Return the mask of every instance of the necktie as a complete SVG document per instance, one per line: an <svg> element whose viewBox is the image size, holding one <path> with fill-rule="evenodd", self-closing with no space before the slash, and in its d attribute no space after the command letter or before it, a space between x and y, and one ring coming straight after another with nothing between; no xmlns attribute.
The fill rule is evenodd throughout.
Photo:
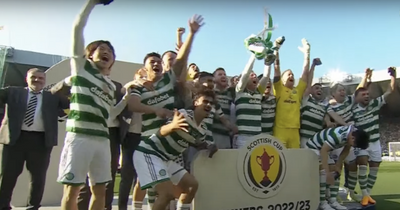
<svg viewBox="0 0 400 210"><path fill-rule="evenodd" d="M29 128L32 124L33 126L35 111L36 111L37 101L38 101L37 97L37 93L31 93L32 95L29 100L29 102L27 106L26 114L25 115L24 122Z"/></svg>

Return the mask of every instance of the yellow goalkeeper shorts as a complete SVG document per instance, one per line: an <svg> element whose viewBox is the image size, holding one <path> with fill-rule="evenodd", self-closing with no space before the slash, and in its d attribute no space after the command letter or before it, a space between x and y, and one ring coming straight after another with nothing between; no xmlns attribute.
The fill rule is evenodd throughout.
<svg viewBox="0 0 400 210"><path fill-rule="evenodd" d="M282 128L274 127L273 132L273 136L280 140L284 145L287 148L300 148L300 138L299 129L289 128Z"/></svg>

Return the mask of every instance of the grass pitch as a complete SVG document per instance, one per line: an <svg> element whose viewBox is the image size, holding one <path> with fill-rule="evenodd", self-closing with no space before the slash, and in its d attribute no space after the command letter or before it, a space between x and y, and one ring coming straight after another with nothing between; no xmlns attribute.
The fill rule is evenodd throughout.
<svg viewBox="0 0 400 210"><path fill-rule="evenodd" d="M400 210L400 162L383 162L380 167L377 180L375 185L371 192L371 196L376 202L376 209L383 210ZM344 175L342 175L343 178L340 180L342 181L341 186L343 186L343 183ZM358 184L356 190L360 193Z"/></svg>
<svg viewBox="0 0 400 210"><path fill-rule="evenodd" d="M383 162L380 167L378 174L378 178L373 190L372 191L372 198L376 200L377 204L376 205L377 209L382 210L400 210L400 162ZM114 191L115 195L117 195L119 190L120 177L118 173L116 179ZM357 187L357 191L360 192L358 185ZM343 183L340 185L343 186Z"/></svg>

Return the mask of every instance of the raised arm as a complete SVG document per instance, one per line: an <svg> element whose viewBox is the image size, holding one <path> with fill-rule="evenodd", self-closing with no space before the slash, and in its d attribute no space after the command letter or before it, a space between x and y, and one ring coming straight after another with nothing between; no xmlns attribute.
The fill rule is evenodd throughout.
<svg viewBox="0 0 400 210"><path fill-rule="evenodd" d="M182 71L180 76L178 78L178 82L182 83L180 84L185 84L187 80L188 71L189 69L187 67L187 59L184 63L183 61L183 71Z"/></svg>
<svg viewBox="0 0 400 210"><path fill-rule="evenodd" d="M71 74L74 75L84 64L84 58L85 54L84 50L85 46L84 35L84 29L87 23L89 15L98 2L99 1L93 0L88 0L82 10L76 18L76 19L73 25L72 34L72 47L71 70Z"/></svg>
<svg viewBox="0 0 400 210"><path fill-rule="evenodd" d="M315 68L316 66L321 64L321 62L319 58L315 58L314 57L313 62L309 70L308 75L307 89L306 90L304 93L305 96L310 94L311 92L312 80L313 82Z"/></svg>
<svg viewBox="0 0 400 210"><path fill-rule="evenodd" d="M195 34L197 33L203 24L203 20L202 16L196 15L195 15L189 20L189 24L190 30L185 42L180 49L174 64L173 65L172 69L174 72L177 78L179 78L182 72L185 68L185 63L187 63L188 58L192 45Z"/></svg>
<svg viewBox="0 0 400 210"><path fill-rule="evenodd" d="M362 88L366 88L369 80L370 83L371 81L371 79L373 70L369 68L368 67L365 71L365 75L364 76L360 82L356 89Z"/></svg>
<svg viewBox="0 0 400 210"><path fill-rule="evenodd" d="M300 79L304 81L306 83L308 83L309 74L310 64L310 46L307 40L303 38L302 41L302 47L299 47L299 49L303 54L304 55L303 70L302 75Z"/></svg>
<svg viewBox="0 0 400 210"><path fill-rule="evenodd" d="M280 67L280 63L279 50L281 46L284 42L285 41L285 37L283 36L278 38L277 38L274 43L276 50L274 51L274 55L276 56L274 64L274 70L273 85L274 89L273 87L274 95L278 98L282 89L281 74Z"/></svg>
<svg viewBox="0 0 400 210"><path fill-rule="evenodd" d="M394 67L389 67L388 70L388 72L391 78L391 81L389 86L387 90L384 94L383 97L384 95L384 100L386 101L388 96L395 90L396 86L396 79L397 75L396 68Z"/></svg>
<svg viewBox="0 0 400 210"><path fill-rule="evenodd" d="M178 53L183 44L182 37L185 32L185 28L181 27L180 26L177 30L176 39L177 37L176 44L176 50Z"/></svg>
<svg viewBox="0 0 400 210"><path fill-rule="evenodd" d="M270 79L271 67L272 64L275 60L276 56L274 55L268 55L264 61L264 69L263 76L260 80L258 86L258 90L261 92L259 93L264 93Z"/></svg>
<svg viewBox="0 0 400 210"><path fill-rule="evenodd" d="M250 75L252 71L255 60L256 59L255 54L251 54L251 56L243 71L242 72L241 76L236 86L236 92L242 92L245 88L246 87L249 80Z"/></svg>
<svg viewBox="0 0 400 210"><path fill-rule="evenodd" d="M275 40L274 44L276 48L275 52L274 50L274 55L276 56L274 64L274 78L273 83L277 83L281 79L280 62L279 50L285 39L284 37L280 37Z"/></svg>

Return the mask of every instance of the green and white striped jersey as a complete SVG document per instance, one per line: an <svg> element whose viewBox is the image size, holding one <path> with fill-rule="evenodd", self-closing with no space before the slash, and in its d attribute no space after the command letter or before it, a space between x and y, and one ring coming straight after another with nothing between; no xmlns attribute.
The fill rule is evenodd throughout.
<svg viewBox="0 0 400 210"><path fill-rule="evenodd" d="M311 149L320 150L325 142L326 143L327 143L329 147L333 150L338 149L346 145L349 134L350 134L354 127L355 126L351 125L349 126L339 126L341 127L323 129L323 130L317 133L311 138L310 138L306 144L307 147Z"/></svg>
<svg viewBox="0 0 400 210"><path fill-rule="evenodd" d="M230 119L231 114L230 107L234 99L234 88L230 87L222 91L215 89L214 90L216 94L218 104L220 105L224 115L225 116L229 119ZM222 135L229 135L229 131L222 123L219 119L215 119L213 124L212 127L212 132L215 133Z"/></svg>
<svg viewBox="0 0 400 210"><path fill-rule="evenodd" d="M322 130L324 122L324 118L327 112L328 105L329 104L318 101L311 96L307 96L303 98L303 99L300 111L301 111L301 121L300 134L301 138L310 138L316 133Z"/></svg>
<svg viewBox="0 0 400 210"><path fill-rule="evenodd" d="M358 104L353 107L353 117L355 122L355 126L367 132L370 136L370 142L375 142L380 140L379 119L379 115L380 109L385 103L384 96L381 96L377 98L370 101L368 105L366 107L362 107Z"/></svg>
<svg viewBox="0 0 400 210"><path fill-rule="evenodd" d="M275 96L272 95L267 98L263 97L261 103L262 110L261 117L262 133L268 134L272 135L274 122L275 121L276 105L276 100Z"/></svg>
<svg viewBox="0 0 400 210"><path fill-rule="evenodd" d="M163 74L162 78L154 84L154 90L152 91L148 90L142 86L137 87L133 89L131 94L140 97L142 104L158 108L163 108L167 109L172 110L174 109L175 95L174 88L176 81L176 77L174 71L171 70ZM155 134L160 127L165 124L166 120L159 117L154 113L150 114L142 114L142 139L147 139L153 134Z"/></svg>
<svg viewBox="0 0 400 210"><path fill-rule="evenodd" d="M238 128L238 134L241 135L251 135L251 136L260 134L262 130L261 127L261 103L262 95L257 89L255 92L251 92L246 89L242 92L241 90L240 92L236 91L235 103L236 113L236 124Z"/></svg>
<svg viewBox="0 0 400 210"><path fill-rule="evenodd" d="M208 117L203 120L206 125L208 129L206 131L206 141L210 142L214 142L213 137L212 125L216 122L215 121L220 119L220 117L224 116L224 114L220 106L218 104L215 108L213 107L208 116Z"/></svg>
<svg viewBox="0 0 400 210"><path fill-rule="evenodd" d="M154 155L160 158L165 161L176 160L181 154L188 146L192 146L200 143L205 141L207 128L204 119L198 127L194 120L194 111L181 109L178 111L183 114L186 118L187 122L190 126L188 128L189 132L185 132L181 130L176 131L167 136L161 136L158 132L152 135L148 138L142 140L138 146L137 150L144 153ZM168 120L167 124L171 122L172 118Z"/></svg>
<svg viewBox="0 0 400 210"><path fill-rule="evenodd" d="M341 116L346 123L353 121L352 116L352 107L353 107L355 102L354 95L348 95L350 96L346 96L345 101L342 103L338 103L334 105L329 105L328 109L327 110L328 114L330 112L335 112L340 116Z"/></svg>
<svg viewBox="0 0 400 210"><path fill-rule="evenodd" d="M100 138L109 139L108 127L107 122L109 117L109 113L111 109L115 104L116 101L114 97L115 91L116 89L114 83L107 77L101 74L91 61L86 60L82 69L80 69L73 75L71 75L70 79L67 83L71 84L70 110L66 124L66 131L76 133L100 137Z"/></svg>

